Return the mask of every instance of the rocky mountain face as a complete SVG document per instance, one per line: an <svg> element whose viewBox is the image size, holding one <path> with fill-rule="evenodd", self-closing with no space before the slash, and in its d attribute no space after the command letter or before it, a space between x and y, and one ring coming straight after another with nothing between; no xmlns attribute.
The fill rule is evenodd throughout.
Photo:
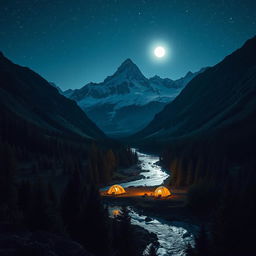
<svg viewBox="0 0 256 256"><path fill-rule="evenodd" d="M194 73L189 72L186 76L176 81L166 78L165 79L155 76L149 79L145 77L137 66L130 59L126 59L113 75L108 77L102 83L89 83L80 89L72 90L68 90L62 93L67 97L75 100L78 104L97 125L107 134L111 136L123 136L131 134L145 127L153 118L155 114L162 110L164 106L175 98L186 85L190 81L199 73L204 72L204 68L198 72Z"/></svg>
<svg viewBox="0 0 256 256"><path fill-rule="evenodd" d="M63 134L75 134L90 140L96 140L105 138L104 134L85 114L74 101L68 99L59 93L57 89L56 89L43 78L28 68L17 65L13 63L1 54L0 55L0 107L0 113L8 113L9 117L15 119L16 116L32 124L44 129Z"/></svg>
<svg viewBox="0 0 256 256"><path fill-rule="evenodd" d="M222 134L225 138L237 143L247 141L247 149L255 138L256 120L256 42L256 36L246 42L242 47L234 52L219 63L200 74L191 81L188 84L175 100L170 103L159 113L154 118L144 129L133 136L133 140L143 142L149 144L157 141L158 144L164 144L190 137L203 136L207 137Z"/></svg>

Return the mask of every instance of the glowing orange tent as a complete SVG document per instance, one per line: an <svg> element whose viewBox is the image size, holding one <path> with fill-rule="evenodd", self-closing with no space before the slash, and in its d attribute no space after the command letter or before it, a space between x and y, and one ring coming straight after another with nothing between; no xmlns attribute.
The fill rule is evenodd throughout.
<svg viewBox="0 0 256 256"><path fill-rule="evenodd" d="M127 192L125 190L122 186L118 185L112 185L107 192L107 194L112 195L117 195L122 194Z"/></svg>
<svg viewBox="0 0 256 256"><path fill-rule="evenodd" d="M157 188L156 188L154 192L154 196L157 197L167 197L171 195L171 193L168 188L164 187L165 186L161 186Z"/></svg>
<svg viewBox="0 0 256 256"><path fill-rule="evenodd" d="M115 216L115 217L119 215L120 215L120 210L118 209L114 209L112 212L113 216Z"/></svg>

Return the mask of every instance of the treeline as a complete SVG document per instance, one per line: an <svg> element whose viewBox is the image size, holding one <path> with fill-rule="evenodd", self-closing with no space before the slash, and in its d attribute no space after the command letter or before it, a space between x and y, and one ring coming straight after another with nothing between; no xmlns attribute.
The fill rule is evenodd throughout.
<svg viewBox="0 0 256 256"><path fill-rule="evenodd" d="M43 230L65 236L80 243L95 255L139 255L138 249L134 244L134 232L125 209L118 218L113 219L109 218L108 209L104 208L98 193L98 186L109 182L117 168L130 166L138 161L137 154L130 149L111 142L99 144L73 134L65 135L43 128L19 118L0 110L0 215L0 225L4 223L13 226L16 230L29 231ZM58 182L47 184L56 174L66 178ZM127 234L132 239L126 239ZM120 238L124 241L119 243ZM47 179L49 174L51 178Z"/></svg>
<svg viewBox="0 0 256 256"><path fill-rule="evenodd" d="M203 179L211 180L215 180L226 176L229 168L234 162L229 161L227 153L224 148L219 145L208 143L203 143L197 142L187 141L181 144L171 146L162 154L161 159L163 164L171 171L172 177L170 185L177 187L187 187L191 185L199 182Z"/></svg>
<svg viewBox="0 0 256 256"><path fill-rule="evenodd" d="M19 160L39 159L41 156L48 158L62 159L65 155L76 156L76 158L84 158L86 154L90 141L71 133L70 132L68 136L56 131L46 129L40 126L40 124L36 124L27 121L21 118L13 113L10 114L7 110L1 108L0 113L0 133L1 143L6 143L13 147Z"/></svg>
<svg viewBox="0 0 256 256"><path fill-rule="evenodd" d="M138 162L138 157L136 152L129 148L121 148L115 151L110 150L103 151L98 149L94 144L89 153L89 172L90 178L94 184L106 184L110 182L112 178L113 174L117 169L119 167L128 167Z"/></svg>
<svg viewBox="0 0 256 256"><path fill-rule="evenodd" d="M55 188L52 184L45 184L39 180L35 183L31 183L26 181L19 183L15 182L16 160L10 147L2 148L1 154L0 179L0 224L3 223L15 226L15 230L42 231L46 231L58 234L62 236L68 237L78 242L95 255L139 255L139 250L135 244L136 243L133 229L131 225L130 218L127 209L122 209L118 218L109 218L108 208L104 208L96 185L83 179L81 174L78 169L74 170L69 181L61 195L57 196Z"/></svg>
<svg viewBox="0 0 256 256"><path fill-rule="evenodd" d="M207 217L209 223L202 227L196 239L195 249L188 246L187 256L199 256L203 255L216 256L239 256L244 255L249 256L256 255L256 250L254 242L256 223L255 215L256 213L256 175L255 171L256 165L254 162L254 165L250 164L240 169L235 171L227 177L226 181L220 180L218 184L207 180L203 180L197 184L191 186L188 197L188 206L199 216Z"/></svg>
<svg viewBox="0 0 256 256"><path fill-rule="evenodd" d="M64 135L59 132L45 129L32 123L13 115L9 115L8 111L0 110L0 147L8 147L17 160L17 168L21 171L20 174L24 171L32 176L49 172L54 175L58 172L59 174L68 175L73 172L74 169L78 169L83 174L85 178L89 176L96 184L103 184L107 183L111 180L113 172L120 167L127 167L137 162L137 154L133 152L130 148L126 148L114 142L110 141L102 142L99 146L94 142L71 133ZM87 170L90 174L86 174Z"/></svg>
<svg viewBox="0 0 256 256"><path fill-rule="evenodd" d="M227 256L250 255L255 255L256 250L253 244L253 233L256 227L256 222L255 218L256 210L256 161L254 157L255 147L255 138L254 137L239 141L239 135L233 137L229 135L223 134L224 135L201 139L196 138L187 140L179 143L174 143L165 150L161 158L163 164L171 170L171 176L170 185L174 187L180 187L189 188L187 204L194 214L207 220L209 224L201 230L196 240L196 249L188 247L188 255L204 255L215 256L223 255Z"/></svg>

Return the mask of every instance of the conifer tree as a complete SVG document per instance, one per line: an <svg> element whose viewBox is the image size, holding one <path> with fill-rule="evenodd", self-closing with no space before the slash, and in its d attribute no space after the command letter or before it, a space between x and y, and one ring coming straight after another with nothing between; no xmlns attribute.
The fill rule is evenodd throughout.
<svg viewBox="0 0 256 256"><path fill-rule="evenodd" d="M51 183L49 183L48 186L48 193L49 201L53 204L51 205L57 206L58 203L56 194L53 188Z"/></svg>
<svg viewBox="0 0 256 256"><path fill-rule="evenodd" d="M27 181L23 181L20 185L18 191L18 204L19 208L21 211L22 212L25 223L26 223L28 216L30 208L30 206L32 198L31 199L32 193L31 184Z"/></svg>
<svg viewBox="0 0 256 256"><path fill-rule="evenodd" d="M204 226L202 225L200 228L199 234L196 236L195 243L195 247L194 251L195 251L197 256L202 256L209 255L208 250L209 244L206 231Z"/></svg>
<svg viewBox="0 0 256 256"><path fill-rule="evenodd" d="M110 223L107 210L104 209L102 204L100 198L98 191L95 186L91 185L90 188L87 192L88 194L83 202L81 210L76 222L76 231L74 235L75 239L78 241L92 252L97 255L109 255L111 251L111 230Z"/></svg>
<svg viewBox="0 0 256 256"><path fill-rule="evenodd" d="M62 217L67 230L67 231L72 233L73 225L74 227L74 222L77 218L79 214L81 209L81 205L82 191L83 191L80 173L79 170L76 169L73 173L66 187L61 200L61 207Z"/></svg>
<svg viewBox="0 0 256 256"><path fill-rule="evenodd" d="M14 155L13 150L9 145L5 144L0 148L1 152L0 153L1 158L0 165L0 219L5 220L14 221L17 217L18 212L17 211L17 194L16 187L14 181L14 176L16 169L16 160Z"/></svg>
<svg viewBox="0 0 256 256"><path fill-rule="evenodd" d="M63 233L63 228L61 216L57 210L57 207L53 206L50 201L48 195L46 186L40 180L32 186L32 195L29 209L27 217L27 223L29 227L32 231L42 230L57 233Z"/></svg>

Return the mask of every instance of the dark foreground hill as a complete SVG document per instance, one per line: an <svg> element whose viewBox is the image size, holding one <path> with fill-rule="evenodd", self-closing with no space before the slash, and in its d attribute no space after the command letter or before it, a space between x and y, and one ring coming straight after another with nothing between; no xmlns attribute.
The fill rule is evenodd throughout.
<svg viewBox="0 0 256 256"><path fill-rule="evenodd" d="M0 55L0 91L1 117L3 112L8 113L9 118L16 117L34 125L52 132L57 132L64 135L67 134L73 134L92 140L97 140L105 138L105 136L101 130L97 128L93 122L87 118L86 114L79 108L75 102L66 98L58 93L57 89L53 88L46 80L28 68L14 64L1 54Z"/></svg>

